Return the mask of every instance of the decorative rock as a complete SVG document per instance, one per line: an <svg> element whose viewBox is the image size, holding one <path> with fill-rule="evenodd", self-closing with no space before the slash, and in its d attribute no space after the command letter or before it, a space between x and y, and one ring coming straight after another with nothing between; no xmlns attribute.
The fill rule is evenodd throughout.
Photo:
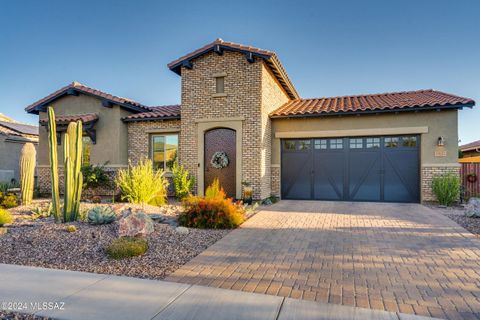
<svg viewBox="0 0 480 320"><path fill-rule="evenodd" d="M466 216L474 218L480 218L480 198L476 198L472 197L473 198L470 198L466 206L465 207L465 212Z"/></svg>
<svg viewBox="0 0 480 320"><path fill-rule="evenodd" d="M8 228L4 227L0 227L0 236L6 234L7 234L8 230Z"/></svg>
<svg viewBox="0 0 480 320"><path fill-rule="evenodd" d="M127 236L131 237L140 236L146 236L154 231L154 227L153 220L146 214L142 212L137 212L135 213L129 208L122 213L122 217L119 221L119 225L118 234L119 237Z"/></svg>
<svg viewBox="0 0 480 320"><path fill-rule="evenodd" d="M180 227L182 226L175 228L175 231L180 234L183 235L185 235L189 233L189 229L185 227Z"/></svg>

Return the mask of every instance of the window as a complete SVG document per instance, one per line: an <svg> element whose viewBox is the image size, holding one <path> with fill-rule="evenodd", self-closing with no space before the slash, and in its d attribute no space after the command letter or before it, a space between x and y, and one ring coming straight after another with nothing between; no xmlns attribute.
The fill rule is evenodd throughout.
<svg viewBox="0 0 480 320"><path fill-rule="evenodd" d="M399 146L399 138L397 137L388 137L384 138L384 146L388 148L395 148Z"/></svg>
<svg viewBox="0 0 480 320"><path fill-rule="evenodd" d="M351 138L350 141L350 149L359 149L363 148L363 139L361 138Z"/></svg>
<svg viewBox="0 0 480 320"><path fill-rule="evenodd" d="M91 147L92 142L89 136L83 136L82 139L82 165L90 165Z"/></svg>
<svg viewBox="0 0 480 320"><path fill-rule="evenodd" d="M322 149L321 150L327 149L327 140L323 139L318 139L314 141L314 148L318 150L318 149Z"/></svg>
<svg viewBox="0 0 480 320"><path fill-rule="evenodd" d="M343 149L343 139L330 139L329 141L330 145L330 149Z"/></svg>
<svg viewBox="0 0 480 320"><path fill-rule="evenodd" d="M416 147L417 145L417 138L414 136L407 136L402 138L402 146L405 147Z"/></svg>
<svg viewBox="0 0 480 320"><path fill-rule="evenodd" d="M224 76L220 76L215 78L216 82L216 93L224 93L224 82L225 78Z"/></svg>
<svg viewBox="0 0 480 320"><path fill-rule="evenodd" d="M153 165L155 169L162 169L166 171L171 171L173 164L177 161L178 139L178 135L152 135L152 148L151 146L152 153L152 157Z"/></svg>
<svg viewBox="0 0 480 320"><path fill-rule="evenodd" d="M284 150L295 150L295 141L289 140L285 140L283 144Z"/></svg>
<svg viewBox="0 0 480 320"><path fill-rule="evenodd" d="M297 150L310 150L311 146L311 140L299 140Z"/></svg>
<svg viewBox="0 0 480 320"><path fill-rule="evenodd" d="M366 138L366 148L380 148L380 138Z"/></svg>

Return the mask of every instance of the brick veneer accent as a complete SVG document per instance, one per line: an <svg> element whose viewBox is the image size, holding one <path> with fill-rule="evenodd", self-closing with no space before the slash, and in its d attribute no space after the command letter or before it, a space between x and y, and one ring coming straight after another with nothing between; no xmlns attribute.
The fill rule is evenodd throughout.
<svg viewBox="0 0 480 320"><path fill-rule="evenodd" d="M114 179L119 168L105 167L104 168L110 180L111 187L103 186L91 189L84 189L82 192L82 197L90 197L95 195L104 196L111 196L114 192L117 193L120 191L114 187ZM37 183L41 194L47 195L51 194L51 184L50 167L37 167ZM59 183L59 190L60 194L63 194L64 187L63 174L63 167L58 167Z"/></svg>
<svg viewBox="0 0 480 320"><path fill-rule="evenodd" d="M271 167L271 189L272 187L271 193L276 196L279 197L281 196L281 168L278 166L274 166L276 167Z"/></svg>
<svg viewBox="0 0 480 320"><path fill-rule="evenodd" d="M437 200L433 192L431 187L432 181L435 176L444 174L451 173L458 175L460 175L460 167L435 165L436 166L422 166L421 171L421 190L422 202L436 202Z"/></svg>
<svg viewBox="0 0 480 320"><path fill-rule="evenodd" d="M180 131L180 120L173 120L161 121L155 120L157 121L148 121L128 122L128 158L133 165L138 164L140 159L149 157L150 147L150 135L154 133L175 133Z"/></svg>
<svg viewBox="0 0 480 320"><path fill-rule="evenodd" d="M202 173L198 172L197 119L211 119L243 117L242 156L242 180L250 182L254 191L253 198L258 199L268 197L271 191L270 178L271 129L269 124L268 113L286 101L285 95L282 89L276 89L278 83L273 80L267 67L261 59L256 59L254 63L249 63L242 53L226 51L221 55L211 52L193 60L193 69L182 68L181 73L182 77L181 126L179 161L193 174L197 176ZM215 81L214 74L226 73L224 85L226 96L218 97L213 97L215 90Z"/></svg>

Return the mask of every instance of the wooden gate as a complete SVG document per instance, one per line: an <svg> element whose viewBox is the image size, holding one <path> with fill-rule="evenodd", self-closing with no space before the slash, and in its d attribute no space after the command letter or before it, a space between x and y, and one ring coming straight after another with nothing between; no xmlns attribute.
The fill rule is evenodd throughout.
<svg viewBox="0 0 480 320"><path fill-rule="evenodd" d="M471 197L480 197L480 163L461 163L461 168L460 172L463 190L464 194L463 198L467 199ZM471 175L474 174L476 178L470 178L471 180L469 181L469 175Z"/></svg>

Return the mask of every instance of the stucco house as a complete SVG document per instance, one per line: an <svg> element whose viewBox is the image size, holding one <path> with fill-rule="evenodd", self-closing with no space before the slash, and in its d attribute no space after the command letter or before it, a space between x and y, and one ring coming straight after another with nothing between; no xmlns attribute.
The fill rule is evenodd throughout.
<svg viewBox="0 0 480 320"><path fill-rule="evenodd" d="M458 154L457 114L462 108L475 106L474 100L434 90L424 90L350 96L301 99L277 55L273 52L217 39L213 42L169 63L167 67L181 77L181 105L147 106L132 100L112 95L75 82L26 107L27 112L39 115L40 135L38 162L39 182L43 191L48 192L50 186L47 149L46 108L52 105L57 115L58 129L60 136L70 120L83 120L85 130L86 162L105 165L112 173L144 157L152 158L155 166L168 171L174 161L178 161L197 177L196 191L202 195L206 186L217 176L230 197L242 198L242 181L250 182L254 191L254 199L264 199L274 194L286 199L313 199L363 201L417 202L434 200L430 186L431 178L438 173L459 171ZM218 159L228 160L219 165Z"/></svg>
<svg viewBox="0 0 480 320"><path fill-rule="evenodd" d="M0 182L11 182L12 179L18 181L20 176L19 169L19 162L21 150L25 143L30 142L36 146L38 143L38 127L21 123L0 113Z"/></svg>
<svg viewBox="0 0 480 320"><path fill-rule="evenodd" d="M462 145L459 148L462 153L463 158L476 157L480 156L480 140L477 140L470 143Z"/></svg>

